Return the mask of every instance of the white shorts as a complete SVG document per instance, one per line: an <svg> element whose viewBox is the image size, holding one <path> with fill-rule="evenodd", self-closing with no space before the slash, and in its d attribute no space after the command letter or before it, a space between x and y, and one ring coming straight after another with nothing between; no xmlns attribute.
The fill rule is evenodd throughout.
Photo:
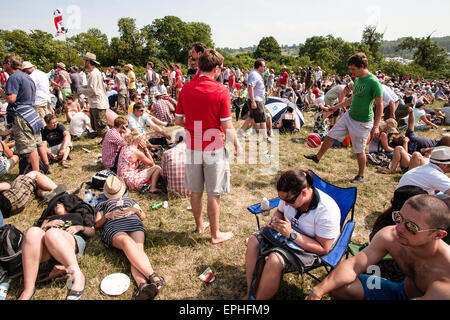
<svg viewBox="0 0 450 320"><path fill-rule="evenodd" d="M352 119L347 111L329 132L328 137L335 139L341 142L350 134L352 144L355 155L356 154L364 153L366 148L368 138L370 134L373 127L373 120L369 122L360 122Z"/></svg>

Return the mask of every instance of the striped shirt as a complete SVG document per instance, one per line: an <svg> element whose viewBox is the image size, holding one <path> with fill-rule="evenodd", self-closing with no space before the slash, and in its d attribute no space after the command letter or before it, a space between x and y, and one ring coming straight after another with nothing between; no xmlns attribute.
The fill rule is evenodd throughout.
<svg viewBox="0 0 450 320"><path fill-rule="evenodd" d="M105 168L112 168L114 165L116 157L119 152L121 147L125 142L123 136L118 132L115 127L107 132L104 138L102 145L102 163Z"/></svg>
<svg viewBox="0 0 450 320"><path fill-rule="evenodd" d="M112 240L115 234L120 232L124 232L141 231L145 233L145 227L140 219L136 213L131 215L120 219L107 220L103 227L101 239L107 247L112 246ZM96 210L105 214L115 210L122 210L126 208L135 208L141 210L139 205L136 200L128 197L117 199L110 199L106 201L100 203L96 206Z"/></svg>

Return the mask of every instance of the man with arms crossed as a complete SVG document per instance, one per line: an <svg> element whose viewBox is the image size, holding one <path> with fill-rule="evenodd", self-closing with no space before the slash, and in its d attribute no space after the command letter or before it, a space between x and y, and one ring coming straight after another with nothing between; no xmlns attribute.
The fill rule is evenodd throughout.
<svg viewBox="0 0 450 320"><path fill-rule="evenodd" d="M353 183L363 181L366 162L365 148L369 135L378 138L380 133L379 126L380 121L383 114L383 94L381 85L376 76L370 73L368 69L368 60L364 53L359 53L350 57L347 63L350 71L356 78L354 84L353 97L329 109L329 111L333 111L350 106L350 111L345 113L331 130L322 145L317 155L304 155L304 157L318 163L327 151L333 144L335 139L341 142L350 134L353 148L357 158L359 170L357 176L350 181ZM376 105L376 114L374 120L373 106L374 100Z"/></svg>
<svg viewBox="0 0 450 320"><path fill-rule="evenodd" d="M196 230L200 233L204 232L209 224L203 222L202 213L202 199L205 183L208 196L207 209L208 216L211 226L211 243L217 244L233 238L233 232L220 232L219 227L220 205L220 196L230 192L230 169L227 151L224 146L224 137L226 133L234 143L236 156L240 147L232 123L230 95L226 87L216 81L221 71L224 59L222 55L213 49L207 49L199 59L200 75L191 81L186 83L180 94L176 110L176 124L186 128L186 138L185 187L191 191L191 204L196 224Z"/></svg>
<svg viewBox="0 0 450 320"><path fill-rule="evenodd" d="M394 211L392 215L396 225L386 227L377 233L369 246L357 255L340 263L334 271L318 285L312 289L308 299L313 300L319 300L326 294L330 292L332 299L398 300L415 299L450 300L450 246L442 240L447 234L446 230L450 225L450 211L445 202L433 196L427 195L419 195L411 198L406 202L400 211ZM388 253L391 255L405 274L405 281L401 283L395 283L374 276L362 275L368 267L377 263Z"/></svg>

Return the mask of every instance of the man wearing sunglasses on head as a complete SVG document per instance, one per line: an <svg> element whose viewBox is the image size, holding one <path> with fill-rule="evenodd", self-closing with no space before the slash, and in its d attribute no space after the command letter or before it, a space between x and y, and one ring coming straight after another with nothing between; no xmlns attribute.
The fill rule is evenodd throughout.
<svg viewBox="0 0 450 320"><path fill-rule="evenodd" d="M361 300L401 300L412 299L435 300L450 300L450 247L442 240L447 234L446 230L450 225L450 210L445 202L433 196L427 195L418 195L409 199L403 206L400 211L393 211L392 217L396 225L385 227L376 234L370 245L354 257L340 263L334 271L318 285L312 289L308 299L313 300L320 300L325 294L330 293L332 299ZM406 276L403 283L396 283L374 276L365 275L367 268L376 264L389 252Z"/></svg>

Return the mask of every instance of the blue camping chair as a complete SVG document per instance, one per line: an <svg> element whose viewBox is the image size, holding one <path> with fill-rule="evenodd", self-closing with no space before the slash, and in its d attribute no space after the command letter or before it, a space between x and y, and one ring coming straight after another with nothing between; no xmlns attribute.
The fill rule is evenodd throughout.
<svg viewBox="0 0 450 320"><path fill-rule="evenodd" d="M341 232L340 236L332 250L326 255L321 258L321 266L325 267L327 274L331 272L341 260L345 253L348 259L348 248L355 225L354 218L354 208L357 196L357 187L343 188L335 186L326 182L319 177L312 171L311 172L314 178L314 187L326 193L336 201L341 213L341 219L340 224L341 228ZM260 225L258 214L266 212L260 209L260 202L247 208L251 213L255 215L259 231ZM271 209L277 208L280 200L280 198L276 198L269 201ZM320 280L309 272L310 271L304 272L320 283ZM345 222L350 212L352 213L346 224Z"/></svg>

